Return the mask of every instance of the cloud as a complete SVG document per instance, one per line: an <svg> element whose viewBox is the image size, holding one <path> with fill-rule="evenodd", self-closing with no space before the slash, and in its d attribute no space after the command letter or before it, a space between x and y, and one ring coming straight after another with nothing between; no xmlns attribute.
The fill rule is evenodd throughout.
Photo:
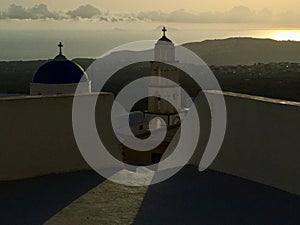
<svg viewBox="0 0 300 225"><path fill-rule="evenodd" d="M36 19L41 18L48 18L59 19L59 14L55 12L50 12L46 4L40 4L35 6L31 8L30 8L27 10L28 12L31 16L31 18L35 17Z"/></svg>
<svg viewBox="0 0 300 225"><path fill-rule="evenodd" d="M249 22L253 21L257 15L256 11L252 11L247 7L243 6L239 6L231 9L231 10L224 12L201 12L196 14L188 12L183 9L176 10L172 12L168 13L164 13L159 11L155 11L143 12L137 14L137 17L142 20L149 19L147 20L166 22L175 22L198 23L207 23L211 22L232 23Z"/></svg>
<svg viewBox="0 0 300 225"><path fill-rule="evenodd" d="M72 17L70 18L90 18L101 15L101 11L97 8L91 5L83 5L74 10L69 11L66 13Z"/></svg>
<svg viewBox="0 0 300 225"><path fill-rule="evenodd" d="M30 18L30 15L24 7L18 5L12 4L11 4L8 9L6 13L3 13L4 17L15 19L26 19Z"/></svg>
<svg viewBox="0 0 300 225"><path fill-rule="evenodd" d="M58 13L52 12L49 11L47 5L43 4L35 5L34 7L30 8L25 8L19 5L13 4L11 4L7 10L7 11L2 13L1 16L2 18L17 19L41 19L48 18L59 19L59 17Z"/></svg>
<svg viewBox="0 0 300 225"><path fill-rule="evenodd" d="M48 9L47 5L43 4L36 5L30 8L25 8L21 5L11 4L8 9L0 14L0 19L46 19L48 18L57 20L62 19L66 20L67 19L74 20L72 19L96 20L106 22L120 22L124 21L128 22L137 21L172 22L187 23L255 23L268 24L266 23L275 24L299 24L300 18L300 13L291 12L291 11L274 14L267 9L263 9L259 11L255 11L245 6L237 6L229 10L222 12L210 12L212 11L193 13L189 12L183 9L179 9L169 13L167 13L160 11L147 11L135 13L117 13L103 12L97 8L91 5L83 5L73 10L60 13L55 12Z"/></svg>
<svg viewBox="0 0 300 225"><path fill-rule="evenodd" d="M239 22L253 22L257 16L257 14L255 11L251 11L248 7L242 6L238 6L233 8L229 11L223 14L223 18L221 17L226 22L234 22L232 23Z"/></svg>
<svg viewBox="0 0 300 225"><path fill-rule="evenodd" d="M164 13L159 11L155 11L141 12L137 14L137 18L141 20L147 20L161 22L172 22L195 23L253 23L268 24L266 23L277 24L283 23L290 24L298 24L300 20L300 13L296 13L291 11L275 14L267 9L263 9L259 11L255 11L245 6L237 6L227 11L221 12L214 12L206 11L208 12L191 13L181 9L168 13Z"/></svg>

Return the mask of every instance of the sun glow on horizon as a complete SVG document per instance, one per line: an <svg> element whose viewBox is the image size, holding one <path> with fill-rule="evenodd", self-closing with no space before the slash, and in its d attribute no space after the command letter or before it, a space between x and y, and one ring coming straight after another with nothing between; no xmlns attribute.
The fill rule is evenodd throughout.
<svg viewBox="0 0 300 225"><path fill-rule="evenodd" d="M271 35L271 38L275 40L282 41L300 41L300 30L280 30L282 31L277 31Z"/></svg>

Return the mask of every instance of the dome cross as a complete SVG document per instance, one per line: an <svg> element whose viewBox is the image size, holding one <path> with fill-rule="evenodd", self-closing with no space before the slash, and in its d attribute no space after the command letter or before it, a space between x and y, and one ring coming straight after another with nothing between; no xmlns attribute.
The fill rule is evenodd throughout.
<svg viewBox="0 0 300 225"><path fill-rule="evenodd" d="M59 48L59 55L62 55L62 50L63 46L62 42L59 42L58 46Z"/></svg>
<svg viewBox="0 0 300 225"><path fill-rule="evenodd" d="M163 27L162 32L163 32L163 36L165 36L167 30L166 27Z"/></svg>

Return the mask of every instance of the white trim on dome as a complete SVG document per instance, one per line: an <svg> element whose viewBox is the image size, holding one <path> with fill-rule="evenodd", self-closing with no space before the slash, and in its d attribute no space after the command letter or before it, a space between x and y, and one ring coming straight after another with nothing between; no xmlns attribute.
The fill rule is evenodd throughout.
<svg viewBox="0 0 300 225"><path fill-rule="evenodd" d="M30 83L30 95L51 95L64 94L68 94L75 93L78 83L62 84L52 84L34 83ZM80 90L78 90L78 93L91 93L91 81L86 81L88 82L80 82Z"/></svg>

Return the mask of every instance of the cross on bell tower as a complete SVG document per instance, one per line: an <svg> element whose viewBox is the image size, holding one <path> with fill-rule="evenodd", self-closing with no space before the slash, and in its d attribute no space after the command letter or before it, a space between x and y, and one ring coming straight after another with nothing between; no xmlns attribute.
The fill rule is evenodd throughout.
<svg viewBox="0 0 300 225"><path fill-rule="evenodd" d="M163 30L163 36L165 36L167 30L166 27L163 27L162 32Z"/></svg>
<svg viewBox="0 0 300 225"><path fill-rule="evenodd" d="M59 48L59 55L62 55L62 50L63 46L62 42L59 42L58 46Z"/></svg>

